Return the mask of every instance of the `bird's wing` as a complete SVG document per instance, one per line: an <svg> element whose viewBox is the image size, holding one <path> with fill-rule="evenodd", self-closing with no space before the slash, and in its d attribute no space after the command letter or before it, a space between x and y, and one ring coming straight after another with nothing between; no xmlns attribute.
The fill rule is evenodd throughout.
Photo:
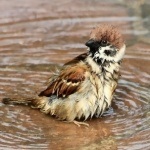
<svg viewBox="0 0 150 150"><path fill-rule="evenodd" d="M56 95L58 97L66 97L76 92L79 88L81 83L85 80L85 76L86 68L85 66L80 66L76 65L71 67L69 66L65 68L65 69L61 71L59 76L52 82L50 84L46 90L42 91L39 95L40 96L46 96L48 97L52 95Z"/></svg>

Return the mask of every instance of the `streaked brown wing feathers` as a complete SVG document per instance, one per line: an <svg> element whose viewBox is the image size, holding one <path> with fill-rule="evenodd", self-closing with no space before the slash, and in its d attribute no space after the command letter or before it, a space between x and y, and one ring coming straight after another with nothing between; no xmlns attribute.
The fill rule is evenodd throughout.
<svg viewBox="0 0 150 150"><path fill-rule="evenodd" d="M85 76L85 71L86 71L85 67L81 67L75 66L73 67L68 67L61 72L57 79L52 82L48 87L48 88L40 93L39 96L46 96L48 97L52 95L56 95L58 97L66 97L75 92L76 92L80 85L83 80L84 82Z"/></svg>

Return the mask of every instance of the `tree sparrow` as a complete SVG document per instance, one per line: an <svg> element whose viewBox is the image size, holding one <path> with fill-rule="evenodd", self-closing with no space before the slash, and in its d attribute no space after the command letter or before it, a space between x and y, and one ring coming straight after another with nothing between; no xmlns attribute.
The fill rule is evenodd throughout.
<svg viewBox="0 0 150 150"><path fill-rule="evenodd" d="M119 73L119 69L121 61L125 52L126 47L123 40L122 36L119 32L114 26L110 25L100 25L93 29L90 35L90 39L85 44L88 48L88 52L80 55L64 65L62 69L51 77L49 82L49 86L36 97L28 100L18 100L6 98L2 99L4 103L26 104L39 109L44 113L54 116L60 120L64 120L78 124L76 125L85 124L84 122L78 122L77 120L92 118L94 116L99 117L103 114L106 109L110 107L112 100L113 94L116 88L118 79L120 75Z"/></svg>

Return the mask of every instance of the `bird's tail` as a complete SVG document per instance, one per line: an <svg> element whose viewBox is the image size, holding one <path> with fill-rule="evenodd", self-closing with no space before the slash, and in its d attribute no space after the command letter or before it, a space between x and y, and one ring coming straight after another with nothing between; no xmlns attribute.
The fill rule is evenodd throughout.
<svg viewBox="0 0 150 150"><path fill-rule="evenodd" d="M35 98L3 98L2 101L4 104L8 104L21 105L25 105L33 107L31 108L39 109L44 113L46 114L50 112L51 111L51 107L52 107L49 102L49 98L47 97L37 97Z"/></svg>
<svg viewBox="0 0 150 150"><path fill-rule="evenodd" d="M4 104L9 104L22 105L28 105L32 104L33 98L16 98L18 99L14 98L3 98L2 101Z"/></svg>

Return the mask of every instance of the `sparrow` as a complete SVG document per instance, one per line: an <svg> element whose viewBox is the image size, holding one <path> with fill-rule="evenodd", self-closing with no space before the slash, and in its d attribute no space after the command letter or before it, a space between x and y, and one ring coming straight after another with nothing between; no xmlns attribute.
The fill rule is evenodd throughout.
<svg viewBox="0 0 150 150"><path fill-rule="evenodd" d="M84 44L88 47L87 52L80 55L76 57L72 60L63 65L62 69L54 73L50 78L48 87L44 90L37 96L35 98L27 99L16 99L4 98L2 103L9 104L7 103L22 104L27 104L34 108L40 109L43 113L48 114L57 118L64 121L73 122L79 126L82 124L89 125L83 122L89 118L96 117L100 117L111 105L114 92L117 86L118 80L120 75L119 70L121 62L125 52L126 47L122 36L118 29L112 25L102 24L92 29L89 40Z"/></svg>

